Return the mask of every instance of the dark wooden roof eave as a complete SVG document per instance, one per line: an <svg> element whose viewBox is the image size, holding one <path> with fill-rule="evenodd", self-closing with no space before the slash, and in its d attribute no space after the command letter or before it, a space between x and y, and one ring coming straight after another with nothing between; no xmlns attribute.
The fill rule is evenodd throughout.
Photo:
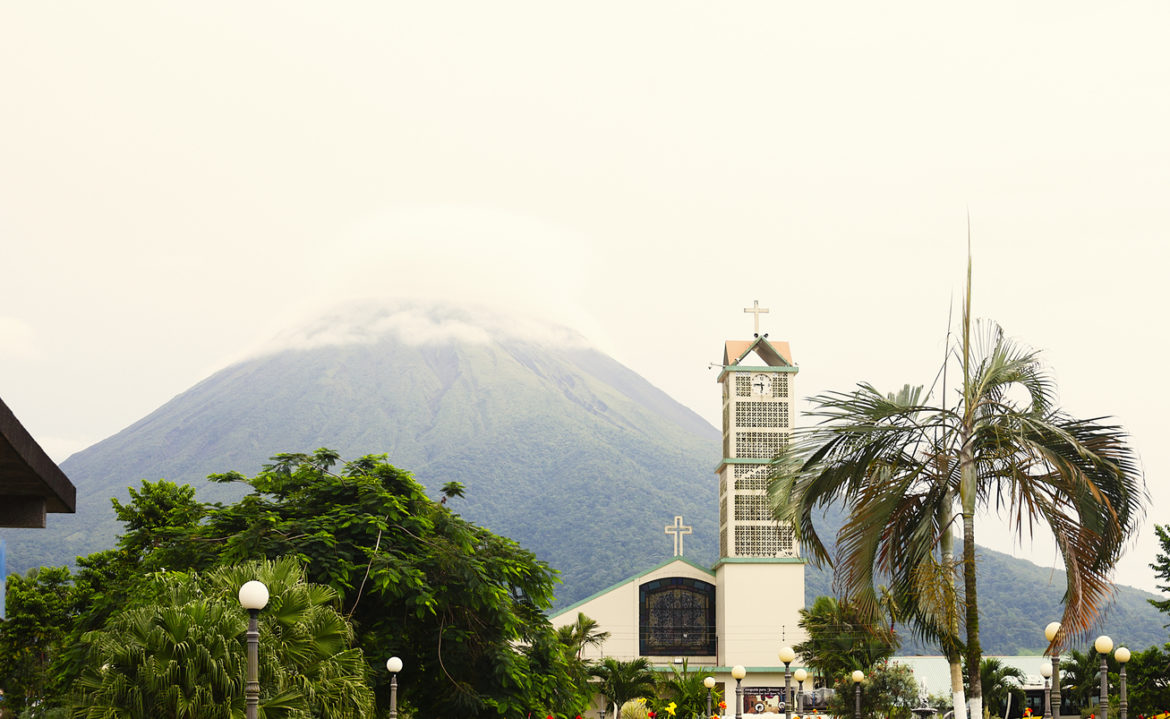
<svg viewBox="0 0 1170 719"><path fill-rule="evenodd" d="M76 509L76 489L70 480L27 431L4 402L0 399L0 495L39 497L45 500L45 511L55 513L74 513Z"/></svg>

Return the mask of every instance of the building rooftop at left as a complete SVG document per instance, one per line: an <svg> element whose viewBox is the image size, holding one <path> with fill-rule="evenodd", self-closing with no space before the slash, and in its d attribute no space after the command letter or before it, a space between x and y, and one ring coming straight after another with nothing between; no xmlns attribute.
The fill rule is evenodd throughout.
<svg viewBox="0 0 1170 719"><path fill-rule="evenodd" d="M45 528L47 513L74 513L76 509L76 488L65 474L32 437L4 402L0 399L0 527L25 528Z"/></svg>

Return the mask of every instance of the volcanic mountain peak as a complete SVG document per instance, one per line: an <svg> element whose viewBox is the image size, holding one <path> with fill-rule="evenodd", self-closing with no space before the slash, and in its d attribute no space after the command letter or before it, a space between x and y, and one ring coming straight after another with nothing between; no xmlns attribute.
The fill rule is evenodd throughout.
<svg viewBox="0 0 1170 719"><path fill-rule="evenodd" d="M588 347L590 343L576 331L538 318L482 307L469 307L440 302L398 299L394 300L356 300L336 306L301 324L281 332L261 348L258 354L265 355L284 351L353 344L368 344L391 338L412 346L454 343L479 344L507 341L517 341L529 344L568 347Z"/></svg>

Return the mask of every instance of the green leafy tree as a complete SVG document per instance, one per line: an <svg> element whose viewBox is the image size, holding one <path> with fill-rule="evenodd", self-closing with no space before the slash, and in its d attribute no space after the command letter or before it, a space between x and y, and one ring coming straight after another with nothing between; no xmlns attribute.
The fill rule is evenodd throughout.
<svg viewBox="0 0 1170 719"><path fill-rule="evenodd" d="M214 481L243 484L252 490L235 504L207 507L199 524L181 523L181 528L150 548L150 555L176 558L186 549L195 570L263 558L295 557L304 563L310 581L331 587L339 596L341 607L354 623L360 645L370 651L368 669L377 680L376 693L380 699L388 694L385 656L400 655L407 666L399 676L401 706L423 716L518 716L543 707L552 707L577 691L570 674L551 669L555 682L533 672L533 662L555 666L553 631L542 611L551 605L555 573L517 544L468 522L427 497L423 488L406 472L391 465L380 455L342 463L337 453L323 449L311 454L281 454L253 478L234 472L211 476Z"/></svg>
<svg viewBox="0 0 1170 719"><path fill-rule="evenodd" d="M585 713L592 702L594 691L589 681L589 664L576 658L574 648L564 643L559 635L551 633L540 633L522 650L528 678L531 683L527 693L543 702L533 705L532 716L541 717L553 716L562 719L572 719Z"/></svg>
<svg viewBox="0 0 1170 719"><path fill-rule="evenodd" d="M1154 562L1149 565L1155 572L1155 576L1162 582L1156 587L1163 592L1170 592L1170 525L1159 525L1155 524L1154 528L1160 545L1160 550L1157 554ZM1170 598L1164 599L1148 599L1149 602L1163 613L1170 614Z"/></svg>
<svg viewBox="0 0 1170 719"><path fill-rule="evenodd" d="M0 686L3 690L5 710L15 715L31 710L30 716L38 716L47 709L58 704L58 697L52 689L53 683L50 666L61 649L62 641L75 615L77 602L69 570L64 567L31 569L25 576L9 575L6 584L6 603L7 619L0 623Z"/></svg>
<svg viewBox="0 0 1170 719"><path fill-rule="evenodd" d="M898 646L896 635L880 616L861 612L853 605L833 597L822 596L815 599L812 607L799 610L799 626L806 632L808 639L793 647L809 666L830 684L836 679L856 669L867 670L894 654Z"/></svg>
<svg viewBox="0 0 1170 719"><path fill-rule="evenodd" d="M257 578L269 587L270 601L260 614L261 708L268 717L362 717L373 710L373 697L365 679L365 662L360 650L352 647L353 633L348 621L335 610L336 594L330 588L307 583L298 561L288 559L217 568L205 574L173 572L155 574L148 580L153 589L150 600L115 614L103 629L87 633L83 639L86 663L78 683L76 718L95 719L167 717L174 719L228 719L243 716L247 612L240 607L236 592L244 582Z"/></svg>
<svg viewBox="0 0 1170 719"><path fill-rule="evenodd" d="M649 660L643 657L628 661L618 660L607 656L597 665L592 668L591 674L600 680L596 691L603 696L608 704L613 705L615 717L620 708L628 702L638 698L655 696L657 679L651 667Z"/></svg>
<svg viewBox="0 0 1170 719"><path fill-rule="evenodd" d="M1055 385L1035 354L1009 340L998 326L988 323L976 337L971 310L971 266L969 261L961 336L951 355L961 379L953 398L944 395L942 403L892 408L888 415L854 411L859 405L868 409L881 394L863 384L854 393L831 393L813 398L813 414L821 423L800 434L792 452L777 463L777 518L793 522L804 545L820 561L829 561L828 552L812 524L816 509L830 503L843 503L849 518L838 537L838 557L845 568L845 596L862 602L873 594L874 578L884 571L898 584L909 584L923 557L930 555L952 520L946 497L956 497L963 528L963 600L966 638L964 651L970 672L976 672L982 657L979 631L975 515L981 506L1002 509L1020 534L1039 523L1050 528L1064 560L1067 579L1062 639L1086 633L1112 589L1110 574L1128 536L1141 517L1147 496L1141 472L1124 430L1101 419L1079 420L1055 407ZM971 706L976 716L982 711L981 686L971 682Z"/></svg>
<svg viewBox="0 0 1170 719"><path fill-rule="evenodd" d="M1170 643L1162 648L1152 647L1144 651L1133 652L1126 668L1127 673L1129 716L1152 716L1170 707Z"/></svg>
<svg viewBox="0 0 1170 719"><path fill-rule="evenodd" d="M123 504L115 498L111 500L117 519L123 524L124 530L118 541L119 548L127 553L127 558L137 564L139 573L162 569L200 566L201 546L175 541L189 535L206 513L205 507L195 499L194 489L187 485L178 485L165 479L155 482L142 481L140 488L129 487L130 502Z"/></svg>
<svg viewBox="0 0 1170 719"><path fill-rule="evenodd" d="M919 688L914 678L913 672L908 666L883 660L870 667L860 685L862 714L865 719L907 719L911 716L910 709L917 705ZM850 676L841 674L833 677L832 686L836 691L829 701L828 711L838 716L853 717L856 687Z"/></svg>

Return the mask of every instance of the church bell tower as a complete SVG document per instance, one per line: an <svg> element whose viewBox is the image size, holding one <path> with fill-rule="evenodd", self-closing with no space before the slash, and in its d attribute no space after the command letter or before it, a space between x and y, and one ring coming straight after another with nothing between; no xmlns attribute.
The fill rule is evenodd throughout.
<svg viewBox="0 0 1170 719"><path fill-rule="evenodd" d="M771 558L800 556L790 527L777 525L772 518L767 498L767 482L770 461L790 442L794 412L793 385L798 369L792 361L788 342L770 342L768 336L759 334L759 314L769 312L756 304L744 311L756 314L756 331L753 341L726 341L721 374L717 377L722 386L723 406L723 458L716 470L719 478L720 558Z"/></svg>
<svg viewBox="0 0 1170 719"><path fill-rule="evenodd" d="M775 664L778 647L798 643L803 637L797 625L799 609L804 606L804 563L791 527L773 520L767 495L770 461L790 443L795 413L794 379L798 371L787 342L773 341L759 331L760 315L769 311L756 303L744 312L755 314L755 331L752 340L728 340L718 380L722 388L723 410L722 458L715 470L718 477L720 558L715 567L719 601L717 624L720 659L732 664L763 666Z"/></svg>

